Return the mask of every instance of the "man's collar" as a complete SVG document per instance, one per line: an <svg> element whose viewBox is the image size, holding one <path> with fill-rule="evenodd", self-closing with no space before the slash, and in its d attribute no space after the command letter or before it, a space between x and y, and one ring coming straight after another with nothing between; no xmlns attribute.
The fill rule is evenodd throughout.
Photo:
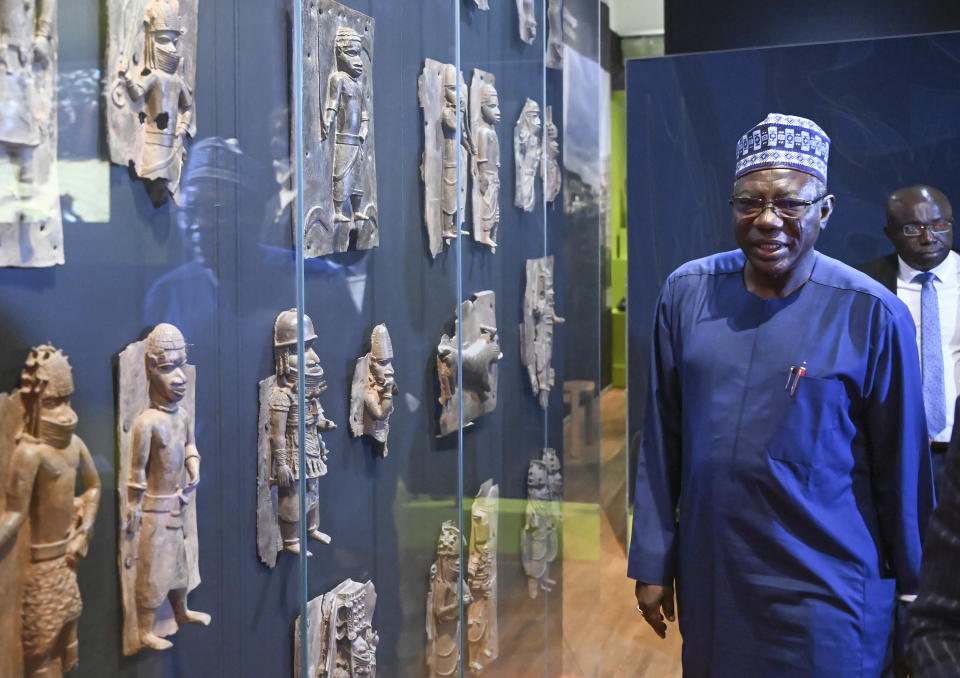
<svg viewBox="0 0 960 678"><path fill-rule="evenodd" d="M957 260L958 256L952 249L941 263L929 271L941 282L955 280L957 275ZM905 283L911 283L915 277L923 272L913 268L907 264L899 254L897 255L898 267L898 281Z"/></svg>

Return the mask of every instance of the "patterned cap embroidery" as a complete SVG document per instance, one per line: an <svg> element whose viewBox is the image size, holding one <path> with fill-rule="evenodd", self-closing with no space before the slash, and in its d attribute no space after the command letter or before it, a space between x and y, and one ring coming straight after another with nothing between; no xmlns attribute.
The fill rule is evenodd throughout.
<svg viewBox="0 0 960 678"><path fill-rule="evenodd" d="M735 179L750 172L771 167L788 167L808 173L826 183L830 138L815 122L802 117L770 113L764 120L752 128L740 138L737 144Z"/></svg>

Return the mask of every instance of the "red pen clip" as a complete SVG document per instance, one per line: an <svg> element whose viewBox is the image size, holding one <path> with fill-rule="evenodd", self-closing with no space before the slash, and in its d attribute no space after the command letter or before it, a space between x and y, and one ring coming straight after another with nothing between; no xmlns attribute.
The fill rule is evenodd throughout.
<svg viewBox="0 0 960 678"><path fill-rule="evenodd" d="M784 390L788 390L791 397L795 395L799 382L800 378L806 374L806 361L804 361L800 367L795 366L791 366L789 370L788 377Z"/></svg>

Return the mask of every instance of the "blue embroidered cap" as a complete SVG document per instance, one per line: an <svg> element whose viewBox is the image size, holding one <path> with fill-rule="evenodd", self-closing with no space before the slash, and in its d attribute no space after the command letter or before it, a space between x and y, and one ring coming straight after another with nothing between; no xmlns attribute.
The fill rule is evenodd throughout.
<svg viewBox="0 0 960 678"><path fill-rule="evenodd" d="M775 113L769 113L766 118L741 137L737 145L735 179L755 170L778 167L790 168L805 172L818 178L826 184L827 176L827 167L830 139L817 124L806 118Z"/></svg>

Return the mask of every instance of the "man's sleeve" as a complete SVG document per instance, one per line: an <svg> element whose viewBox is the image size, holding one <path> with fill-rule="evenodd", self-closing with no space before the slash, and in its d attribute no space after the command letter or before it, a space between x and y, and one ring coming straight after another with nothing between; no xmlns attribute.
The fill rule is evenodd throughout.
<svg viewBox="0 0 960 678"><path fill-rule="evenodd" d="M657 301L651 344L650 382L635 483L633 524L628 563L628 577L648 584L667 585L674 583L675 567L676 510L680 486L681 422L681 393L676 361L677 349L672 322L672 280L668 279Z"/></svg>
<svg viewBox="0 0 960 678"><path fill-rule="evenodd" d="M932 468L923 405L922 383L913 322L905 306L898 302L899 306L875 339L870 386L866 394L865 415L868 437L871 479L879 526L882 554L896 580L898 595L917 594L923 536L934 501Z"/></svg>
<svg viewBox="0 0 960 678"><path fill-rule="evenodd" d="M907 627L909 636L908 656L913 678L953 678L960 670L960 482L960 437L956 423L960 420L955 418L955 427L948 454L942 487L943 497L929 522L921 571L918 599L908 608Z"/></svg>

